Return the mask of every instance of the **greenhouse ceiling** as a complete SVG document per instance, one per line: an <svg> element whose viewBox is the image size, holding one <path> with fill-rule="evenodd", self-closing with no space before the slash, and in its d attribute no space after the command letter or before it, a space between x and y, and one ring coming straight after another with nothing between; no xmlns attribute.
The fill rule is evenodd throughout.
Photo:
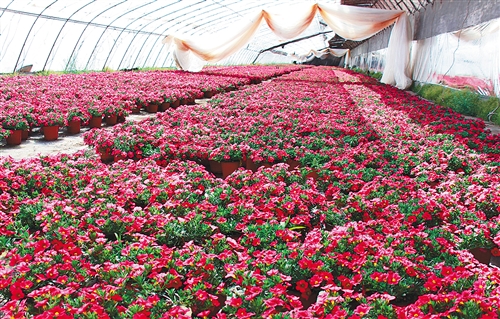
<svg viewBox="0 0 500 319"><path fill-rule="evenodd" d="M251 13L264 9L276 10L283 6L283 1L275 0L260 1L220 0L185 0L181 1L131 0L94 0L90 1L58 0L0 0L0 73L12 73L24 66L32 65L32 71L54 70L61 71L146 68L144 67L170 67L175 65L170 53L162 41L167 35L174 34L209 37L213 34L226 29L248 18ZM312 49L319 50L329 46L328 42L334 35L318 15L311 24L298 38L287 41L277 38L265 24L261 26L253 39L240 51L219 63L223 64L276 63L291 62L290 54L305 54ZM395 10L403 10L412 13L426 5L431 0L327 0L322 3L336 3ZM286 2L287 6L306 2L302 0L290 0ZM305 1L312 4L316 1Z"/></svg>

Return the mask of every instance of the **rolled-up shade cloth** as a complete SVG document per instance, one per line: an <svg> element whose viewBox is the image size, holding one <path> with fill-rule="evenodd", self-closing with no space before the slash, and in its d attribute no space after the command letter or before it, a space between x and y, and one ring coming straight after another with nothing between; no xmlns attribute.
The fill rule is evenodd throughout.
<svg viewBox="0 0 500 319"><path fill-rule="evenodd" d="M350 54L350 50L348 49L334 49L326 48L328 49L318 50L320 51L314 50L310 50L307 54L303 55L299 55L295 54L289 55L292 57L297 61L303 63L303 62L307 62L312 60L316 57L322 59L329 55L332 55L336 57L341 57L345 56L345 65L349 59Z"/></svg>
<svg viewBox="0 0 500 319"><path fill-rule="evenodd" d="M296 7L283 7L276 13L266 10L260 10L241 23L235 25L230 32L223 32L197 38L169 35L162 41L169 46L178 67L182 69L195 72L201 70L205 62L215 63L231 55L248 43L260 25L264 21L277 36L284 39L290 39L298 36L308 27L318 12L333 31L348 40L360 41L369 38L385 28L395 23L389 42L387 62L382 79L383 83L392 84L403 90L411 85L411 80L408 74L409 53L411 34L410 27L406 13L401 10L387 10L340 5L322 4L306 4Z"/></svg>

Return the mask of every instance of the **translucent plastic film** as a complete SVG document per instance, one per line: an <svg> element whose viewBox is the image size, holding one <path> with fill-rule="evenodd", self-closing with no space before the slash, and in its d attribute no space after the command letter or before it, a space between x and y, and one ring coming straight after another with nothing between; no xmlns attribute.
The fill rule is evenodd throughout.
<svg viewBox="0 0 500 319"><path fill-rule="evenodd" d="M413 79L421 82L443 84L451 87L460 88L468 87L482 94L500 96L500 18L482 24L455 32L442 34L434 37L414 42L413 49Z"/></svg>

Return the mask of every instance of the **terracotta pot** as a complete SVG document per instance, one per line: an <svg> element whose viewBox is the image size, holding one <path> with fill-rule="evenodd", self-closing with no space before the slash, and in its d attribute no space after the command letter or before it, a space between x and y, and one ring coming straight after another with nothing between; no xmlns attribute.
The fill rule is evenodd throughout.
<svg viewBox="0 0 500 319"><path fill-rule="evenodd" d="M230 175L241 166L239 161L234 161L236 162L221 162L222 177L225 179L226 178Z"/></svg>
<svg viewBox="0 0 500 319"><path fill-rule="evenodd" d="M22 133L22 141L26 140L30 137L29 136L30 131L28 130L23 130Z"/></svg>
<svg viewBox="0 0 500 319"><path fill-rule="evenodd" d="M274 165L271 163L264 162L266 163L261 163L260 167L261 166L266 168L270 168Z"/></svg>
<svg viewBox="0 0 500 319"><path fill-rule="evenodd" d="M89 127L92 128L100 128L102 125L102 116L92 116L89 122Z"/></svg>
<svg viewBox="0 0 500 319"><path fill-rule="evenodd" d="M158 104L155 104L149 103L146 108L146 111L149 113L157 113L158 111Z"/></svg>
<svg viewBox="0 0 500 319"><path fill-rule="evenodd" d="M318 172L315 170L313 170L309 172L306 176L308 178L314 178L312 179L317 180L319 176L318 177Z"/></svg>
<svg viewBox="0 0 500 319"><path fill-rule="evenodd" d="M204 94L204 98L212 98L214 94L214 92L210 90L211 91L205 91Z"/></svg>
<svg viewBox="0 0 500 319"><path fill-rule="evenodd" d="M44 139L48 141L50 141L57 140L59 132L58 133L59 127L57 126L44 126L43 129Z"/></svg>
<svg viewBox="0 0 500 319"><path fill-rule="evenodd" d="M492 255L490 249L482 248L476 248L469 250L479 262L484 264L489 265Z"/></svg>
<svg viewBox="0 0 500 319"><path fill-rule="evenodd" d="M287 159L286 163L289 165L289 170L291 171L298 167L299 167L300 163L301 162L291 159Z"/></svg>
<svg viewBox="0 0 500 319"><path fill-rule="evenodd" d="M175 101L171 102L171 106L172 108L176 108L180 106L180 100L176 99L178 100L173 100Z"/></svg>
<svg viewBox="0 0 500 319"><path fill-rule="evenodd" d="M120 155L115 155L113 159L114 162L117 162L121 160L125 160L124 161L128 159L126 155L118 154Z"/></svg>
<svg viewBox="0 0 500 319"><path fill-rule="evenodd" d="M109 152L105 150L99 150L100 157L102 162L104 163L108 163L113 162L114 158L114 156Z"/></svg>
<svg viewBox="0 0 500 319"><path fill-rule="evenodd" d="M132 109L131 108L131 113L134 114L139 114L141 110L141 108L142 107L138 106L136 107Z"/></svg>
<svg viewBox="0 0 500 319"><path fill-rule="evenodd" d="M6 139L7 145L12 145L12 146L16 145L20 145L22 141L22 130L10 130L10 134L9 135Z"/></svg>
<svg viewBox="0 0 500 319"><path fill-rule="evenodd" d="M246 169L250 170L254 172L256 172L258 168L258 165L249 157L247 157L246 164Z"/></svg>
<svg viewBox="0 0 500 319"><path fill-rule="evenodd" d="M221 163L213 160L210 160L209 162L210 170L212 173L217 174L221 174L222 172L222 168Z"/></svg>
<svg viewBox="0 0 500 319"><path fill-rule="evenodd" d="M158 110L158 111L163 112L167 110L169 107L170 109L170 103L168 102L164 102L160 104Z"/></svg>
<svg viewBox="0 0 500 319"><path fill-rule="evenodd" d="M67 130L68 134L70 134L72 135L80 133L81 127L81 122L77 120L72 121L68 122Z"/></svg>
<svg viewBox="0 0 500 319"><path fill-rule="evenodd" d="M118 120L118 116L115 114L111 115L109 115L105 117L106 126L107 125L112 126L117 124Z"/></svg>

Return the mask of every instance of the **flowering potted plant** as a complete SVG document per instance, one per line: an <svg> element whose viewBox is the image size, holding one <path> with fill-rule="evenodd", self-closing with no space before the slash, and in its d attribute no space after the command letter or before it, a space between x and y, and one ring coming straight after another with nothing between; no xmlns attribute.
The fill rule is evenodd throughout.
<svg viewBox="0 0 500 319"><path fill-rule="evenodd" d="M103 111L100 107L93 105L87 109L91 116L89 123L90 128L97 128L101 127L102 123L102 119Z"/></svg>
<svg viewBox="0 0 500 319"><path fill-rule="evenodd" d="M76 134L80 133L81 123L86 123L88 120L88 118L80 109L76 108L71 108L68 112L66 117L67 125L67 130L69 134Z"/></svg>
<svg viewBox="0 0 500 319"><path fill-rule="evenodd" d="M5 119L2 122L2 127L10 131L6 139L8 145L19 145L22 140L22 131L29 128L27 120L23 116L19 115L7 115Z"/></svg>
<svg viewBox="0 0 500 319"><path fill-rule="evenodd" d="M45 140L56 140L58 137L58 131L59 127L64 125L65 121L64 117L62 113L57 111L48 111L43 115L39 117L39 124L42 128Z"/></svg>
<svg viewBox="0 0 500 319"><path fill-rule="evenodd" d="M241 161L243 157L243 153L239 145L235 144L229 145L222 145L214 149L209 153L209 157L211 169L214 173L220 173L216 162L221 164L220 172L223 176L224 179L241 166Z"/></svg>

